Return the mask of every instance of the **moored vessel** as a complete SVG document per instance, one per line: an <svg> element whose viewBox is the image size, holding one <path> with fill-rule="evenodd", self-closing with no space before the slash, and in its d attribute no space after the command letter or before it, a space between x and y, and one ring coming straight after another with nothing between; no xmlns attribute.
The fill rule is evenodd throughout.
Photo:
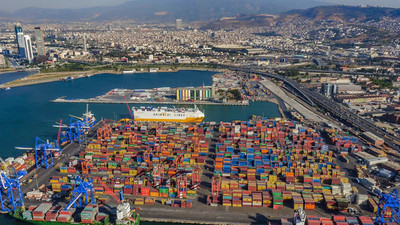
<svg viewBox="0 0 400 225"><path fill-rule="evenodd" d="M198 122L202 122L205 116L206 115L202 112L195 106L194 108L178 108L160 107L156 108L150 107L133 107L132 110L134 114L134 121L151 121L172 122L182 122L187 123L194 122L194 123Z"/></svg>

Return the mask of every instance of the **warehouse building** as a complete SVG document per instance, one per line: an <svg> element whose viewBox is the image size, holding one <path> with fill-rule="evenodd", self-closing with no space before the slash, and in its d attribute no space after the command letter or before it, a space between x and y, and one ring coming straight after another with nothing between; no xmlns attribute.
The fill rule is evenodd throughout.
<svg viewBox="0 0 400 225"><path fill-rule="evenodd" d="M185 101L192 100L196 101L197 100L207 100L211 98L212 98L212 87L206 86L208 87L189 88L183 88L177 89L176 94L176 100L181 101Z"/></svg>
<svg viewBox="0 0 400 225"><path fill-rule="evenodd" d="M399 171L400 171L400 164L392 161L387 161L389 162L386 162L380 165L380 167L396 173Z"/></svg>
<svg viewBox="0 0 400 225"><path fill-rule="evenodd" d="M362 161L366 163L368 167L370 167L381 163L385 163L388 162L388 158L386 157L377 157L365 152L357 152L353 154L362 160Z"/></svg>
<svg viewBox="0 0 400 225"><path fill-rule="evenodd" d="M370 142L374 145L377 146L382 145L384 144L384 140L381 138L370 132L364 132L362 135L362 137L366 139L366 140Z"/></svg>

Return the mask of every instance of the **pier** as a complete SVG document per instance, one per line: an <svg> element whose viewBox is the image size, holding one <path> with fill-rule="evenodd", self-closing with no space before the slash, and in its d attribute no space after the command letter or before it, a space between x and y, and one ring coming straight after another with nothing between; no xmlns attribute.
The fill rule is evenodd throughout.
<svg viewBox="0 0 400 225"><path fill-rule="evenodd" d="M166 101L162 102L154 101L138 101L126 100L128 101L120 100L110 100L93 98L87 99L70 99L59 98L55 99L50 102L61 103L92 103L113 104L126 104L126 102L130 104L152 104L173 105L206 105L237 106L248 106L249 102L248 101L244 102L223 102L201 101L190 102L172 101Z"/></svg>

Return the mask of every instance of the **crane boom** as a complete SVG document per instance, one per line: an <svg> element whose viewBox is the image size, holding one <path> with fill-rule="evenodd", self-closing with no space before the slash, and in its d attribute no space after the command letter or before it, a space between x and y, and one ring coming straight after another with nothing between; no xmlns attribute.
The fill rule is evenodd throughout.
<svg viewBox="0 0 400 225"><path fill-rule="evenodd" d="M61 126L59 126L59 128L57 140L57 147L61 146L59 144L61 132ZM60 124L62 124L62 118L60 121Z"/></svg>
<svg viewBox="0 0 400 225"><path fill-rule="evenodd" d="M77 200L81 197L82 193L80 193L64 208L64 211L68 210Z"/></svg>
<svg viewBox="0 0 400 225"><path fill-rule="evenodd" d="M109 194L117 201L115 202L121 203L121 201L108 186L98 177L97 178L97 179L102 186L103 186L105 190L105 194Z"/></svg>
<svg viewBox="0 0 400 225"><path fill-rule="evenodd" d="M124 96L124 99L128 108L130 115L132 119L133 120L134 120L132 112L127 101L126 96Z"/></svg>

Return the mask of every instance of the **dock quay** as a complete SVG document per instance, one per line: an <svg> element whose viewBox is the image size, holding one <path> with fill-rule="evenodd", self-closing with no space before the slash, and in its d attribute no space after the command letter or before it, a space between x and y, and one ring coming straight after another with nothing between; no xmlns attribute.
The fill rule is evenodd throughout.
<svg viewBox="0 0 400 225"><path fill-rule="evenodd" d="M143 221L207 224L264 224L268 221L291 217L297 208L304 207L308 214L323 218L330 218L332 213L342 211L350 207L359 208L359 206L348 200L350 196L357 196L358 192L350 184L331 150L317 131L293 121L283 120L253 120L255 121L214 122L193 124L150 122L130 122L105 121L98 123L89 130L83 143L71 143L66 146L60 156L54 158L54 166L48 169L40 168L29 174L23 179L33 179L22 187L22 192L26 193L39 188L44 196L40 199L27 196L25 200L25 207L32 208L45 202L50 202L53 207L66 207L71 197L71 192L79 175L85 181L93 180L94 196L102 211L110 213L118 203L115 194L122 193L124 200L135 206ZM364 215L373 215L373 212L364 211ZM75 217L75 222L79 222L79 215ZM353 148L361 149L358 145L354 144ZM370 198L371 205L376 200Z"/></svg>
<svg viewBox="0 0 400 225"><path fill-rule="evenodd" d="M152 104L173 105L219 105L234 106L236 105L241 106L245 106L249 105L249 101L243 102L223 102L201 101L192 102L172 101L165 101L161 102L155 101L138 101L126 100L128 101L120 100L109 100L96 98L86 99L72 99L56 98L58 99L51 100L51 102L60 103L90 103L111 104L127 104L125 103L133 104Z"/></svg>

